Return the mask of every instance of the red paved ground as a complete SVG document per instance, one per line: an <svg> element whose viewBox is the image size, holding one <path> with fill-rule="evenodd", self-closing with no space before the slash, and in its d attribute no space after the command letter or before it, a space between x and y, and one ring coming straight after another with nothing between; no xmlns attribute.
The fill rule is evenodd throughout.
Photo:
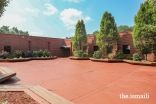
<svg viewBox="0 0 156 104"><path fill-rule="evenodd" d="M20 79L20 81L10 80L4 83L30 84L36 84L40 85L49 90L69 100L77 104L156 104L156 67L144 66L131 65L126 63L111 63L93 62L89 60L81 60L83 61L75 60L70 60L67 58L59 58L54 60L35 60L26 62L6 63L0 63L0 67L7 67L13 70L17 73L16 77ZM149 94L149 99L121 99L119 95L121 94L128 95L133 94L142 95L146 92L148 96Z"/></svg>

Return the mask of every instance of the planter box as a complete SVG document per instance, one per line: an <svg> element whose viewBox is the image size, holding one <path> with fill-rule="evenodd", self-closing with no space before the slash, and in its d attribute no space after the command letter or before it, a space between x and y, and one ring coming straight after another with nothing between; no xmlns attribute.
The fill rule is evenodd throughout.
<svg viewBox="0 0 156 104"><path fill-rule="evenodd" d="M123 59L100 59L90 58L91 61L104 62L123 62Z"/></svg>
<svg viewBox="0 0 156 104"><path fill-rule="evenodd" d="M87 57L69 57L69 59L76 60L89 60L89 58Z"/></svg>
<svg viewBox="0 0 156 104"><path fill-rule="evenodd" d="M33 57L30 59L35 60L47 60L56 59L58 57L54 56L56 57Z"/></svg>
<svg viewBox="0 0 156 104"><path fill-rule="evenodd" d="M28 61L32 59L30 58L19 58L17 59L0 59L0 62L17 62Z"/></svg>
<svg viewBox="0 0 156 104"><path fill-rule="evenodd" d="M50 91L49 91L46 89L38 85L27 85L11 84L5 84L7 85L1 84L0 87L0 91L7 92L5 91L13 92L17 91L16 92L20 91L24 92L40 104L74 104L73 102L69 101L66 99Z"/></svg>
<svg viewBox="0 0 156 104"><path fill-rule="evenodd" d="M143 61L137 61L129 60L125 60L123 61L130 64L139 65L143 65L156 66L156 62Z"/></svg>

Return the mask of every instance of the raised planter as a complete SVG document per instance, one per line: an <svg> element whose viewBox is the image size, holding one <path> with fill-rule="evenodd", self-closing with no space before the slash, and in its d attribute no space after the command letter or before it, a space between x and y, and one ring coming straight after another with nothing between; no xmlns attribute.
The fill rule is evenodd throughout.
<svg viewBox="0 0 156 104"><path fill-rule="evenodd" d="M40 104L74 104L73 102L69 101L62 97L50 91L49 91L46 89L38 85L25 85L13 84L9 84L5 85L1 84L0 87L0 92L4 92L5 91L14 93L12 92L23 92L30 96L32 99L36 101Z"/></svg>
<svg viewBox="0 0 156 104"><path fill-rule="evenodd" d="M52 57L38 57L26 58L22 58L8 59L0 59L0 62L20 62L32 60L47 60L56 59L57 57L58 56L54 56Z"/></svg>
<svg viewBox="0 0 156 104"><path fill-rule="evenodd" d="M32 59L30 58L18 58L16 59L0 59L0 62L19 62L28 61Z"/></svg>
<svg viewBox="0 0 156 104"><path fill-rule="evenodd" d="M139 65L145 65L152 66L156 66L156 62L143 61L139 61L127 60L122 60L125 62L130 64Z"/></svg>
<svg viewBox="0 0 156 104"><path fill-rule="evenodd" d="M100 59L90 58L91 61L102 62L123 62L123 59Z"/></svg>
<svg viewBox="0 0 156 104"><path fill-rule="evenodd" d="M87 57L77 57L71 56L73 57L69 57L69 59L76 60L89 60L91 58Z"/></svg>
<svg viewBox="0 0 156 104"><path fill-rule="evenodd" d="M58 57L55 56L53 57L33 57L30 59L35 60L47 60L56 59Z"/></svg>

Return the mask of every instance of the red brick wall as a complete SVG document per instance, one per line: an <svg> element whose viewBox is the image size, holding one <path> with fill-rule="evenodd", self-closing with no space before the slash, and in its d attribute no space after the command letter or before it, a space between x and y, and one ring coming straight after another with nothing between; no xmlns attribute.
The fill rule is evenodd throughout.
<svg viewBox="0 0 156 104"><path fill-rule="evenodd" d="M132 54L136 52L136 50L133 44L132 32L121 32L120 34L119 32L120 38L118 44L118 50L123 50L123 45L130 45L130 54Z"/></svg>
<svg viewBox="0 0 156 104"><path fill-rule="evenodd" d="M0 51L4 50L4 46L11 46L11 49L13 53L16 50L20 50L26 52L29 50L29 41L31 41L31 50L47 49L48 51L48 41L50 44L50 50L49 50L52 54L53 55L59 56L63 56L63 52L60 48L60 46L65 44L64 39L52 38L41 37L29 36L14 35L10 34L0 34Z"/></svg>
<svg viewBox="0 0 156 104"><path fill-rule="evenodd" d="M87 51L86 52L90 54L93 54L94 50L94 46L96 46L96 39L95 35L91 35L93 36L88 36L87 40L88 44ZM69 39L65 39L65 41L66 45L72 47L71 44L72 42L72 38L67 38ZM72 48L71 55L73 55L73 48Z"/></svg>
<svg viewBox="0 0 156 104"><path fill-rule="evenodd" d="M4 50L4 46L11 46L12 53L13 52L16 50L20 50L25 52L29 50L29 41L31 41L30 46L31 44L31 50L47 49L48 50L50 48L50 50L49 50L52 54L53 55L60 56L64 56L64 51L61 49L60 48L61 45L65 45L70 46L70 55L73 55L72 40L71 38L66 39L52 38L44 37L26 36L17 35L7 34L0 34L0 51ZM114 55L117 49L119 50L123 50L123 45L130 45L130 54L132 54L136 52L136 50L133 44L132 32L123 32L119 33L120 37L119 42L117 48L113 49L113 51L112 55ZM92 54L94 53L94 46L98 46L96 44L96 36L94 35L90 36L88 36L87 41L88 42L87 53ZM154 54L149 54L148 57L148 59L152 61L154 58ZM48 49L48 47L48 41L50 45L50 47Z"/></svg>

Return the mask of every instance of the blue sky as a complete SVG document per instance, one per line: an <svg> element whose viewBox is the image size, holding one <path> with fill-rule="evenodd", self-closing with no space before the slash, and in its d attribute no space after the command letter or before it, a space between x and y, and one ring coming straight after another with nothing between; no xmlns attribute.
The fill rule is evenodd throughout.
<svg viewBox="0 0 156 104"><path fill-rule="evenodd" d="M12 0L9 5L10 6L6 7L6 11L3 16L3 17L0 18L0 26L5 25L10 26L10 28L15 27L19 29L24 31L28 31L30 35L35 36L51 37L60 38L70 37L74 35L75 31L75 25L79 19L83 19L85 22L87 34L91 34L95 31L100 29L100 23L102 16L103 15L105 11L111 12L115 19L117 26L122 25L134 26L134 17L137 13L140 7L140 4L144 2L146 0Z"/></svg>

